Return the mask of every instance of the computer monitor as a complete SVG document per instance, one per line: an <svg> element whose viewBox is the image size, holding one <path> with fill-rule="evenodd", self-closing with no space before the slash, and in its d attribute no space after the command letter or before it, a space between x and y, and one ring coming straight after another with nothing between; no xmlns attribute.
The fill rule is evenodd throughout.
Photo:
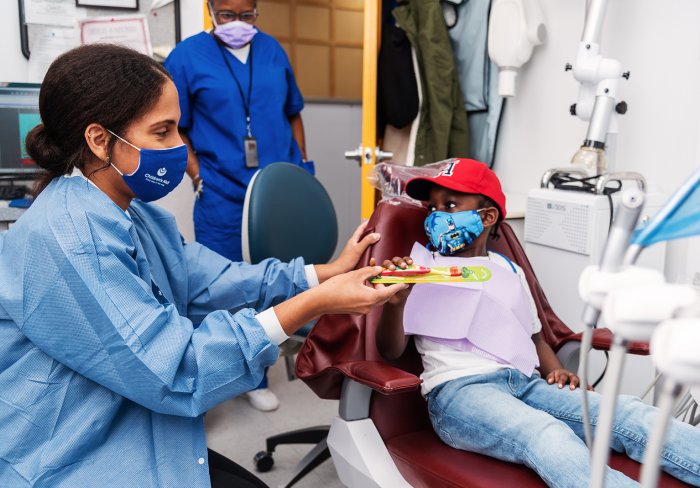
<svg viewBox="0 0 700 488"><path fill-rule="evenodd" d="M39 106L39 95L40 85L27 83L0 83L0 175L7 176L15 174L19 176L35 173L40 169L26 152L25 143L26 137L30 130L40 123Z"/></svg>

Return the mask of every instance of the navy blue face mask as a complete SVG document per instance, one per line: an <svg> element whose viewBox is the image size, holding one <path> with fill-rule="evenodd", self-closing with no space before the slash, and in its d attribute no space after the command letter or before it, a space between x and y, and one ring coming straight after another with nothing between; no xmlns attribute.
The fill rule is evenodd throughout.
<svg viewBox="0 0 700 488"><path fill-rule="evenodd" d="M484 229L482 220L479 214L483 209L451 213L439 211L431 212L425 220L424 227L432 245L441 255L451 255L461 251L470 244L482 233Z"/></svg>
<svg viewBox="0 0 700 488"><path fill-rule="evenodd" d="M187 164L188 156L186 144L164 149L147 149L139 148L109 130L107 131L123 142L138 150L140 155L138 167L133 173L126 175L110 162L111 166L120 174L129 187L140 200L147 202L157 200L165 196L178 186L184 176Z"/></svg>

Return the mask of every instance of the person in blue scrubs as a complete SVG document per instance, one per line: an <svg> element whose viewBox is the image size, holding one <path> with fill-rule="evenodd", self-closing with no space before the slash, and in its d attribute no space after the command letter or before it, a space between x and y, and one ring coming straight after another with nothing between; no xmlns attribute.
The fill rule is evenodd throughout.
<svg viewBox="0 0 700 488"><path fill-rule="evenodd" d="M288 162L304 167L313 174L313 162L306 162L304 132L301 114L304 103L285 51L274 38L254 27L258 14L255 0L210 0L208 4L215 29L211 32L202 32L179 43L165 62L179 93L182 114L178 128L189 149L188 172L198 195L194 208L195 240L231 260L241 261L241 226L243 203L247 187L254 173L260 168L276 162ZM253 406L261 410L275 410L279 405L279 400L268 387L266 375L258 388L247 396ZM246 144L250 155L246 159Z"/></svg>
<svg viewBox="0 0 700 488"><path fill-rule="evenodd" d="M171 74L179 93L181 113L179 129L190 150L187 172L202 190L195 204L194 217L196 240L229 259L242 260L240 232L243 202L247 186L254 173L260 168L276 162L287 162L304 167L313 173L313 163L306 163L304 136L301 114L304 103L285 51L274 38L254 27L257 14L254 0L212 0L209 5L216 28L211 32L201 32L179 43L165 61L165 67ZM244 139L250 135L256 142L258 161L246 163ZM223 28L247 26L250 33L227 33Z"/></svg>
<svg viewBox="0 0 700 488"><path fill-rule="evenodd" d="M255 387L278 355L278 344L298 328L325 313L365 313L405 286L376 289L365 282L382 268L370 267L350 272L365 249L380 237L374 233L361 238L362 225L335 262L313 266L298 258L286 264L270 258L257 265L233 262L198 243L184 244L172 215L150 203L168 193L183 178L188 154L176 128L180 115L177 91L167 72L154 60L121 46L87 45L62 54L49 68L40 92L41 123L27 136L27 152L45 172L38 182L36 200L12 228L0 237L0 487L207 487L212 486L265 487L261 481L230 460L207 449L202 415L215 405Z"/></svg>

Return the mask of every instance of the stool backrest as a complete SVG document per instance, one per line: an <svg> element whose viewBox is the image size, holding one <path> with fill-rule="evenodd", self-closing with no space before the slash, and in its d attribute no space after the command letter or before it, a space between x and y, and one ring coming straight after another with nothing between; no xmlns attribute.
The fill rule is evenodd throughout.
<svg viewBox="0 0 700 488"><path fill-rule="evenodd" d="M255 174L248 187L244 204L242 226L242 252L245 261L255 264L269 257L274 257L286 262L301 255L307 264L321 264L329 261L335 250L338 237L338 227L336 214L331 199L322 184L312 175L301 167L288 163L275 163L261 169Z"/></svg>

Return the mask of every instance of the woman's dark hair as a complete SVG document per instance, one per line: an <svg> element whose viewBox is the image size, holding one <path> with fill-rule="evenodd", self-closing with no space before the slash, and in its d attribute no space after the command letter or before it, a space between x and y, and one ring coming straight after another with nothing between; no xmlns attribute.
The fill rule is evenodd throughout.
<svg viewBox="0 0 700 488"><path fill-rule="evenodd" d="M89 124L96 123L119 134L124 132L130 124L148 112L157 102L162 92L163 86L170 76L162 66L149 57L124 47L106 44L92 44L75 48L58 57L49 67L40 90L39 107L42 122L30 131L26 140L26 149L33 160L45 171L38 177L34 192L38 195L55 177L71 173L75 167L81 168L94 157L85 140L84 131Z"/></svg>

